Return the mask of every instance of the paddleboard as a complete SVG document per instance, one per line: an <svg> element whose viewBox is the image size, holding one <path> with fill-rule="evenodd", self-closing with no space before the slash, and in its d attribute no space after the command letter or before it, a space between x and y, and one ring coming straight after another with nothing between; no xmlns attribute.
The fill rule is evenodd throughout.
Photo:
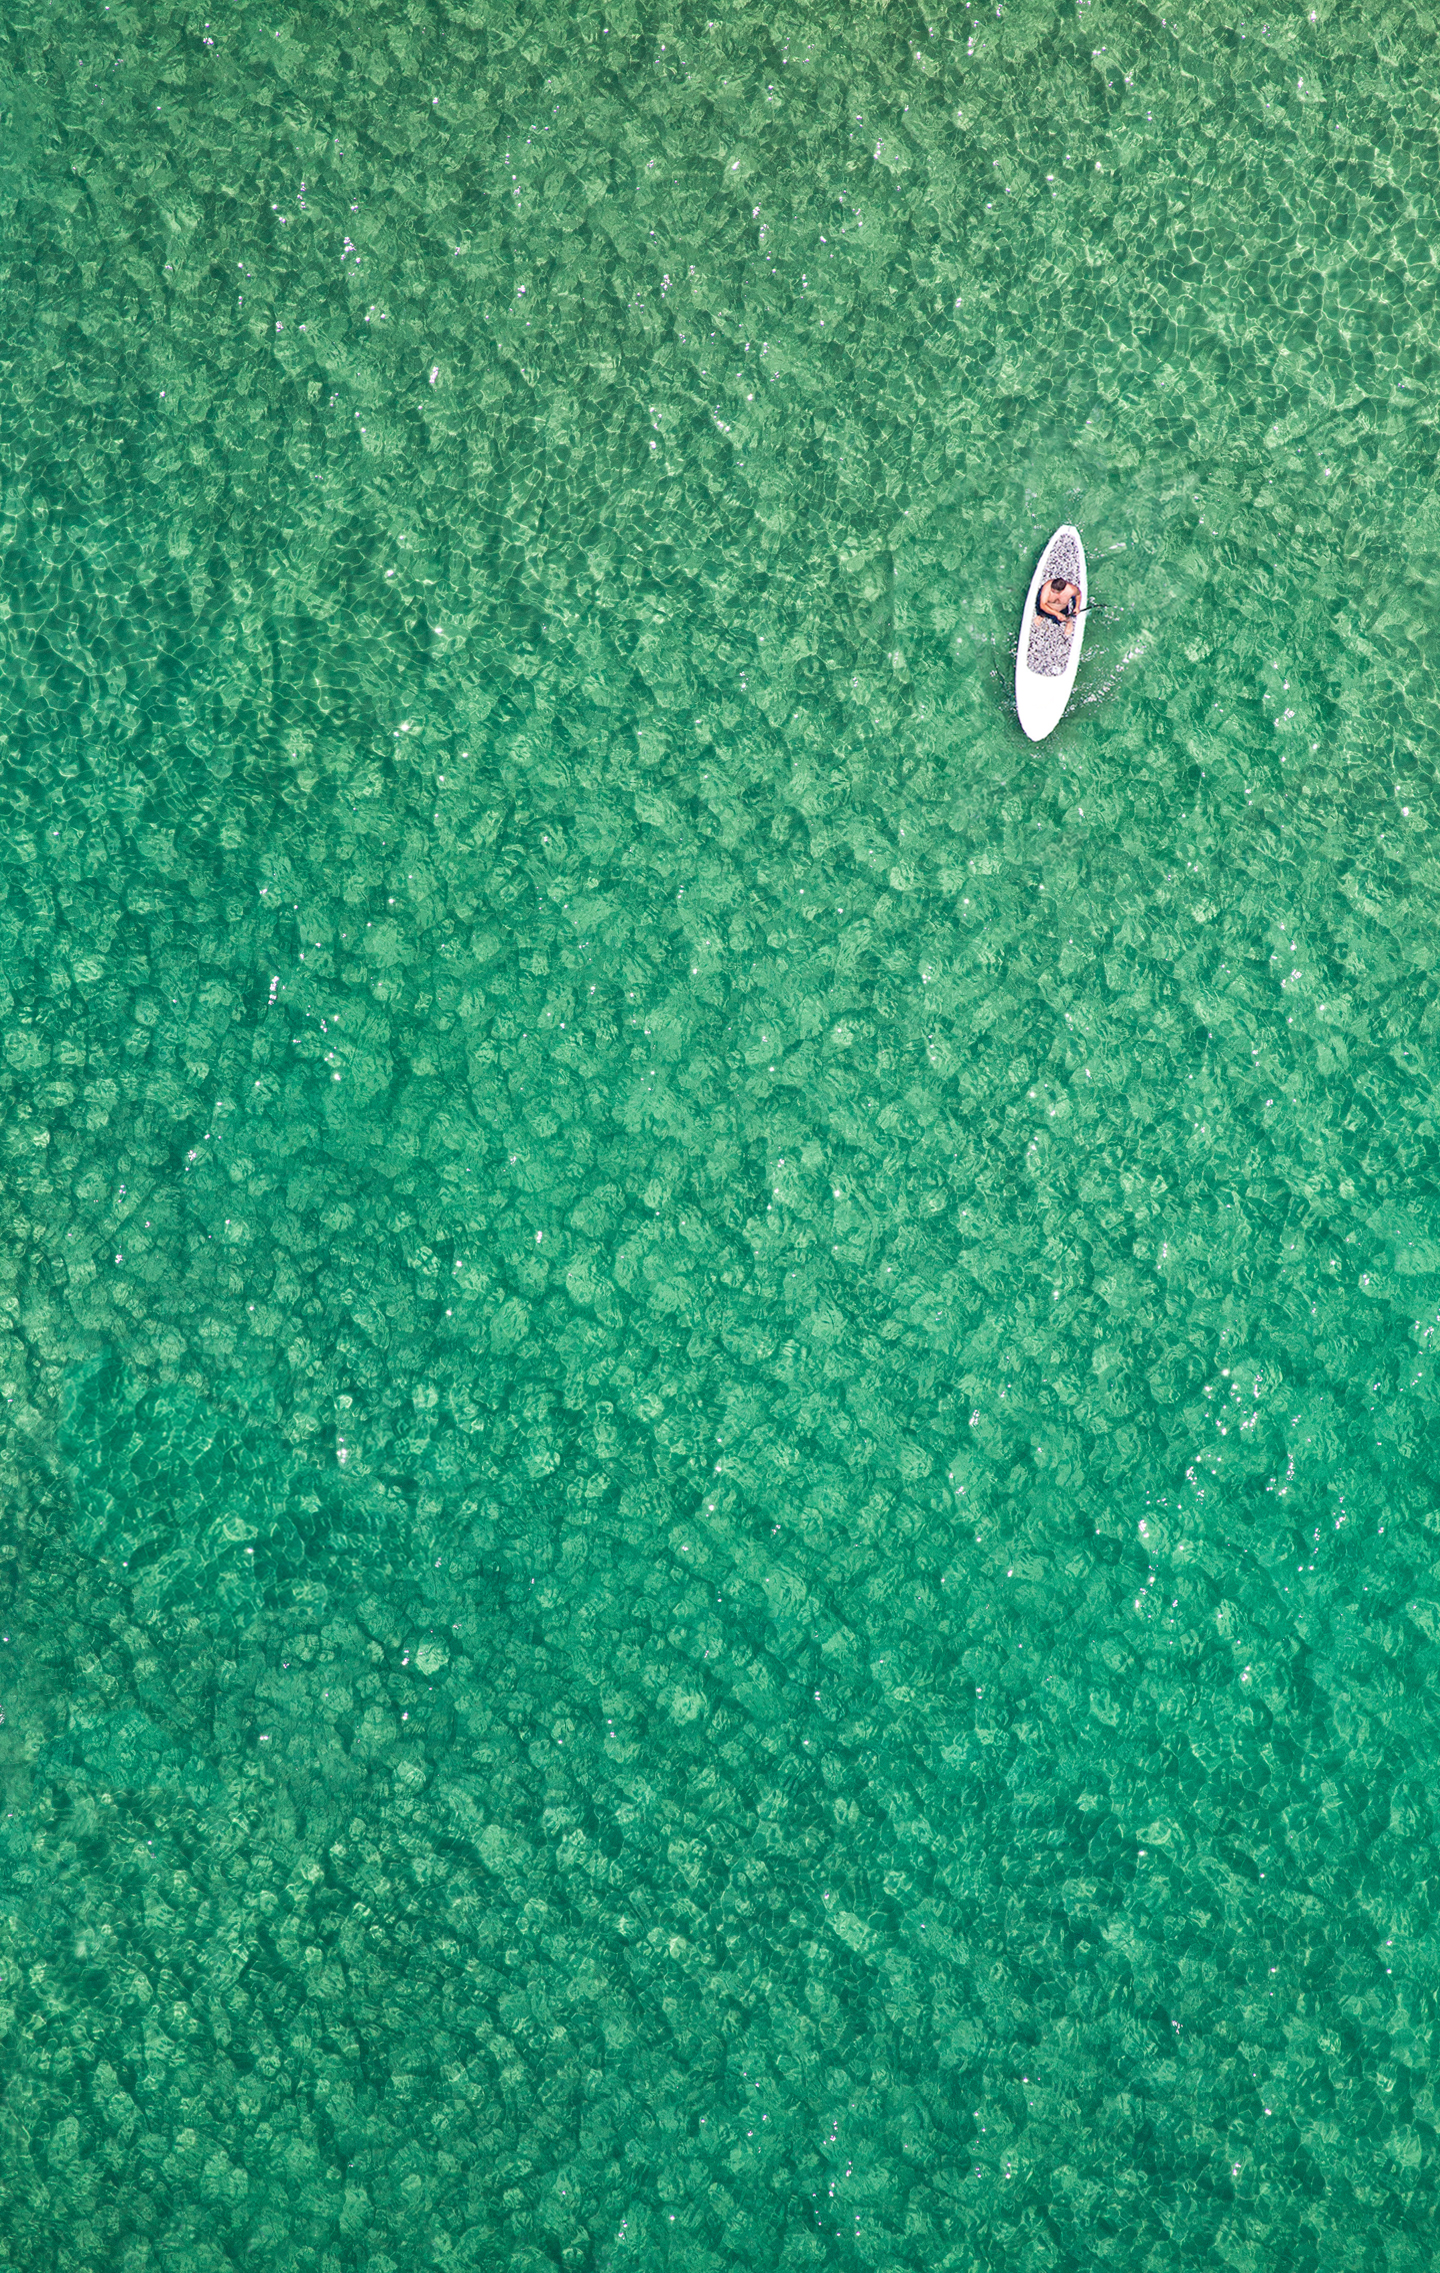
<svg viewBox="0 0 1440 2273"><path fill-rule="evenodd" d="M1022 728L1032 741L1041 741L1054 729L1070 700L1083 642L1088 586L1084 552L1078 529L1068 524L1058 528L1042 552L1028 591L1017 653L1015 690L1017 710ZM1081 594L1070 637L1043 618L1037 620L1037 598L1042 585L1056 574L1079 586Z"/></svg>

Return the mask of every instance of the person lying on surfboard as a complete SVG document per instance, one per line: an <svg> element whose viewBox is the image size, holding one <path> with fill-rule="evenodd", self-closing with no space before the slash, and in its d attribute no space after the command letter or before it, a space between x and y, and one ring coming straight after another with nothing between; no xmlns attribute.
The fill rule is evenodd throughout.
<svg viewBox="0 0 1440 2273"><path fill-rule="evenodd" d="M1051 577L1041 586L1037 599L1037 619L1057 623L1067 638L1072 637L1075 627L1077 607L1082 597L1079 587L1069 580L1059 577Z"/></svg>

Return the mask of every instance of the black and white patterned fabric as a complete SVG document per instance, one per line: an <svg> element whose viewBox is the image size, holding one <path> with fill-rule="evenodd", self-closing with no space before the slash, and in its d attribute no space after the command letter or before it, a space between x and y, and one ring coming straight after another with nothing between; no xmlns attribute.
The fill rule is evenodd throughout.
<svg viewBox="0 0 1440 2273"><path fill-rule="evenodd" d="M1073 643L1056 622L1034 616L1031 622L1026 658L1028 668L1039 676L1060 677L1067 668ZM1080 550L1073 537L1062 531L1052 542L1046 556L1042 582L1058 576L1080 585Z"/></svg>

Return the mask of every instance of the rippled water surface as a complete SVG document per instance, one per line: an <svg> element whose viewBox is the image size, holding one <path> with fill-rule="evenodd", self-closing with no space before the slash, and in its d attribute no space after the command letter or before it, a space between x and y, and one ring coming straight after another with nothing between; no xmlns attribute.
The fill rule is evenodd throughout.
<svg viewBox="0 0 1440 2273"><path fill-rule="evenodd" d="M1008 6L658 9L630 1L187 8L9 0L0 73L0 1103L4 1150L0 2263L63 2273L595 2268L1394 2273L1434 2264L1440 1630L1437 798L1436 19L1427 7ZM1019 609L1042 542L1073 519L1097 594L1070 718L1032 748L1010 702Z"/></svg>

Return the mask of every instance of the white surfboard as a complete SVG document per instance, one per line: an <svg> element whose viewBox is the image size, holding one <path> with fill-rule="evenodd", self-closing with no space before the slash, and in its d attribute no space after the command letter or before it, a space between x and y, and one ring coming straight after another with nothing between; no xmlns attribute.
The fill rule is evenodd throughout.
<svg viewBox="0 0 1440 2273"><path fill-rule="evenodd" d="M1017 710L1022 728L1032 741L1044 740L1060 720L1072 693L1083 641L1088 588L1084 551L1078 530L1069 523L1058 528L1042 552L1028 592L1017 653L1015 690ZM1081 594L1071 636L1042 622L1037 626L1037 599L1042 583L1059 574L1079 586Z"/></svg>

